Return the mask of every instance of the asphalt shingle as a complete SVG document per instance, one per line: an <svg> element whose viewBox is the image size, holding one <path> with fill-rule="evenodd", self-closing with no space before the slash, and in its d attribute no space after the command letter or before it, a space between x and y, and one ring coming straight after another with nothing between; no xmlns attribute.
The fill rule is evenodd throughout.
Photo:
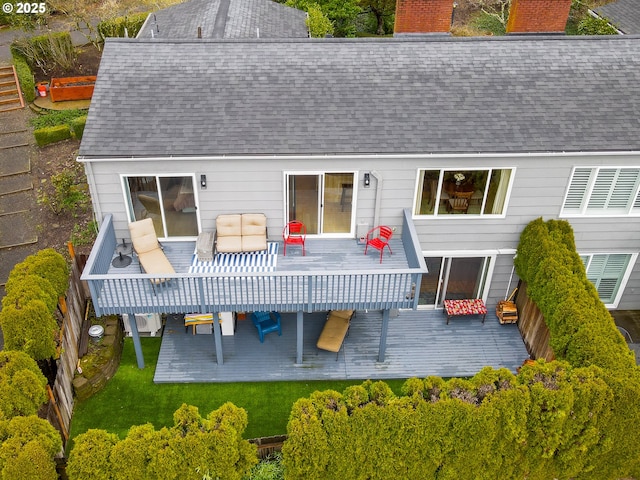
<svg viewBox="0 0 640 480"><path fill-rule="evenodd" d="M203 38L254 38L258 37L263 38L307 38L306 12L268 0L189 0L183 3L157 11L151 15L139 33L137 38L196 39L199 27Z"/></svg>
<svg viewBox="0 0 640 480"><path fill-rule="evenodd" d="M595 9L594 12L599 16L606 19L619 30L626 34L640 34L640 0L618 0L616 1Z"/></svg>
<svg viewBox="0 0 640 480"><path fill-rule="evenodd" d="M106 43L80 152L83 156L225 155L246 154L363 154L594 151L640 151L640 37L527 37L456 39L367 39L192 41L110 39Z"/></svg>

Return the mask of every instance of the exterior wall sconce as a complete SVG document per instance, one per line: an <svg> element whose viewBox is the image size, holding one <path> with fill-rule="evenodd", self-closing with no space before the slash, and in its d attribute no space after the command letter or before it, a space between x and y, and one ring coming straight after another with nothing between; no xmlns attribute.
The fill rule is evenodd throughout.
<svg viewBox="0 0 640 480"><path fill-rule="evenodd" d="M369 186L370 188L370 173L365 173L363 183L364 181L364 187L368 188Z"/></svg>
<svg viewBox="0 0 640 480"><path fill-rule="evenodd" d="M202 174L201 176L200 174L200 185L202 189L206 189L207 187L207 182L206 175Z"/></svg>

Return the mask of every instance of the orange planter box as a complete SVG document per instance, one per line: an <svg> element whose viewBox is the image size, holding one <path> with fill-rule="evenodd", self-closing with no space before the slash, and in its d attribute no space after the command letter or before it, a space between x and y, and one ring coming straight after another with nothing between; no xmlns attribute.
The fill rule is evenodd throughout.
<svg viewBox="0 0 640 480"><path fill-rule="evenodd" d="M81 77L52 78L49 89L52 102L74 100L91 99L94 89L94 85L96 80L96 76L85 76Z"/></svg>

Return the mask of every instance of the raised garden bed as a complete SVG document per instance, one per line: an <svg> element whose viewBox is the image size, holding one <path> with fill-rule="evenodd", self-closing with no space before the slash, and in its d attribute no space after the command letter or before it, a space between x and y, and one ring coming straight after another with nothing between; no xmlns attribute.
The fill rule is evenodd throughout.
<svg viewBox="0 0 640 480"><path fill-rule="evenodd" d="M96 78L96 76L81 76L78 77L52 78L49 89L52 102L74 100L91 99L94 89Z"/></svg>

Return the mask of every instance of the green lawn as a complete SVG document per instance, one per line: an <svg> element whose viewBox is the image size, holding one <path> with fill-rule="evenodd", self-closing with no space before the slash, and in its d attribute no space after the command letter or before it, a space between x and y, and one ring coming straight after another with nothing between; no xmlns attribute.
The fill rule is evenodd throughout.
<svg viewBox="0 0 640 480"><path fill-rule="evenodd" d="M137 368L132 340L126 338L120 367L105 389L86 401L76 403L71 428L71 438L92 428L103 429L116 434L123 438L132 425L151 423L157 428L172 425L172 414L182 403L197 406L203 416L228 401L248 411L249 425L243 437L250 438L284 434L292 405L297 399L308 396L314 391L332 389L342 392L347 386L362 383L358 381L265 382L257 383L153 384L153 377L161 339L148 337L141 339L146 368L142 370ZM404 380L392 380L387 382L395 393L399 394Z"/></svg>

